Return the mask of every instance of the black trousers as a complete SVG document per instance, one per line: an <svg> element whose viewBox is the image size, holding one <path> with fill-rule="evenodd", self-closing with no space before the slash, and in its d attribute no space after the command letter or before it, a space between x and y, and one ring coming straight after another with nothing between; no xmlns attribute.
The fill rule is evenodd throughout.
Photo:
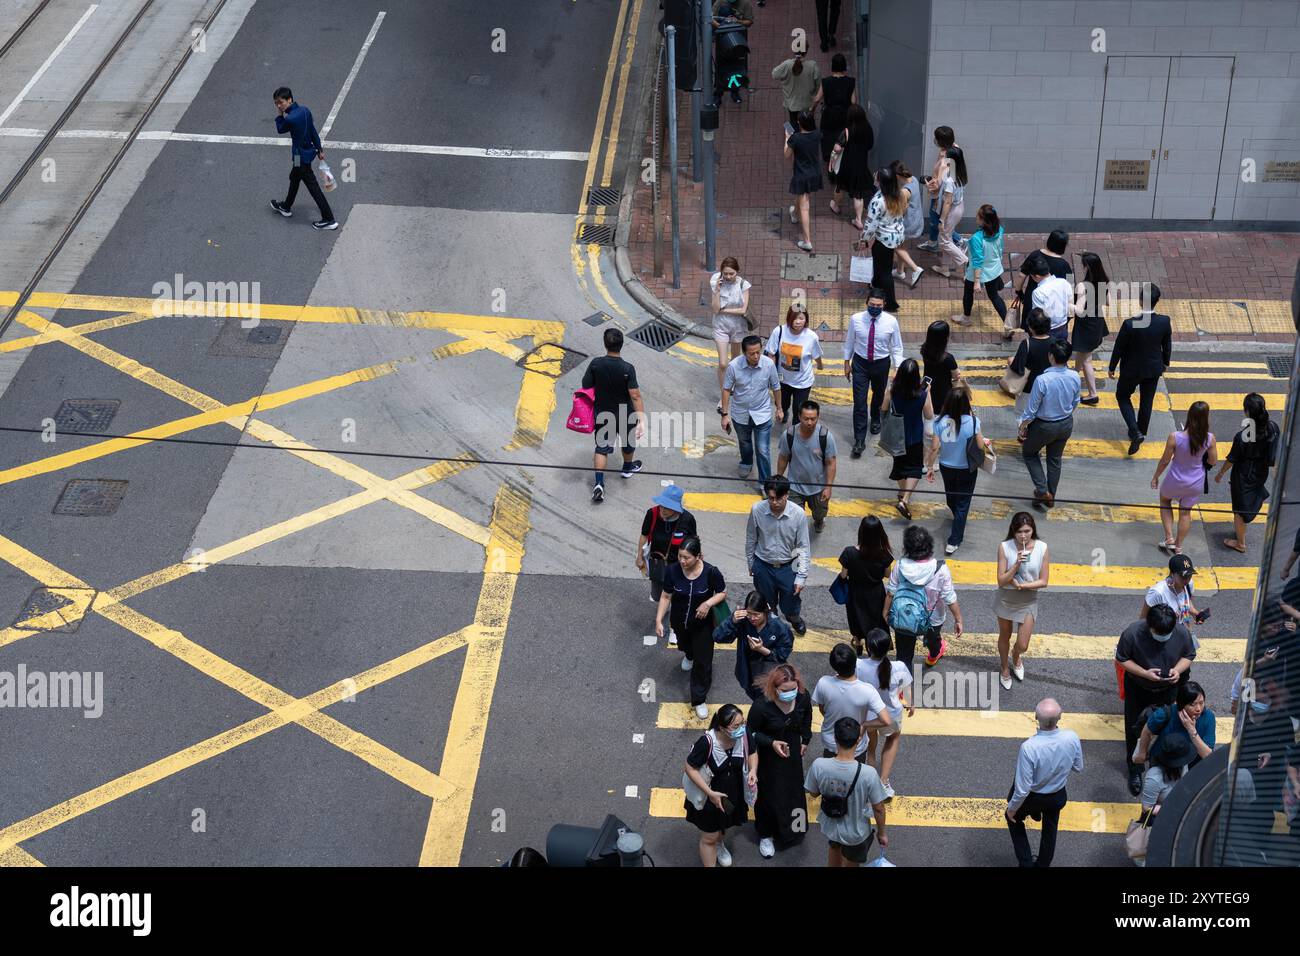
<svg viewBox="0 0 1300 956"><path fill-rule="evenodd" d="M678 639L678 647L692 664L689 678L690 702L692 706L706 703L712 680L714 645L710 615L703 623L693 619L689 622L679 619L671 622Z"/></svg>
<svg viewBox="0 0 1300 956"><path fill-rule="evenodd" d="M1126 762L1130 775L1134 770L1142 771L1144 767L1133 764L1131 758L1141 734L1141 725L1139 721L1143 711L1148 707L1165 705L1174 702L1177 685L1155 691L1140 685L1132 675L1126 672L1124 676L1124 718L1125 724ZM1181 676L1180 684L1189 678L1190 669Z"/></svg>
<svg viewBox="0 0 1300 956"><path fill-rule="evenodd" d="M894 249L888 247L877 238L871 243L871 253L873 261L873 280L872 285L883 292L885 300L884 310L892 313L897 312L900 307L895 294L895 280L893 275L894 261Z"/></svg>
<svg viewBox="0 0 1300 956"><path fill-rule="evenodd" d="M836 33L840 12L841 0L816 0L817 23L819 32L819 37L822 44L827 44Z"/></svg>
<svg viewBox="0 0 1300 956"><path fill-rule="evenodd" d="M1130 440L1134 441L1145 436L1149 426L1152 413L1153 403L1160 377L1139 380L1126 378L1122 374L1117 383L1116 398L1120 412L1127 426ZM1135 418L1131 397L1136 389L1139 393L1139 407Z"/></svg>
<svg viewBox="0 0 1300 956"><path fill-rule="evenodd" d="M1001 319L1005 321L1007 312L1007 307L1000 294L1003 284L1002 276L993 279L983 283L987 295ZM970 317L974 302L974 290L975 284L973 280L964 280L963 297L963 313L964 317Z"/></svg>
<svg viewBox="0 0 1300 956"><path fill-rule="evenodd" d="M780 387L781 397L781 406L788 425L792 420L789 416L792 406L794 410L794 417L793 421L797 421L799 417L799 409L803 402L807 400L811 392L811 387L797 389L782 382Z"/></svg>
<svg viewBox="0 0 1300 956"><path fill-rule="evenodd" d="M894 633L895 653L896 659L904 664L910 673L912 670L918 636L899 631ZM923 642L930 656L937 654L942 645L942 636L940 628L930 628L923 637Z"/></svg>
<svg viewBox="0 0 1300 956"><path fill-rule="evenodd" d="M322 219L326 221L332 221L334 217L323 191L310 165L291 167L289 188L284 205L291 208L294 203L300 183L304 184L317 205Z"/></svg>
<svg viewBox="0 0 1300 956"><path fill-rule="evenodd" d="M865 443L869 422L880 422L884 392L888 384L890 361L888 355L876 358L870 362L855 353L851 363L853 400L853 427L855 443ZM870 393L870 405L868 414L868 397Z"/></svg>
<svg viewBox="0 0 1300 956"><path fill-rule="evenodd" d="M1015 814L1015 822L1007 821L1008 827L1020 867L1050 867L1054 854L1060 814L1067 802L1066 788L1061 789L1050 793L1030 793ZM1034 860L1023 819L1029 815L1041 816L1041 837L1038 858ZM1014 791L1014 782L1008 796L1009 801Z"/></svg>

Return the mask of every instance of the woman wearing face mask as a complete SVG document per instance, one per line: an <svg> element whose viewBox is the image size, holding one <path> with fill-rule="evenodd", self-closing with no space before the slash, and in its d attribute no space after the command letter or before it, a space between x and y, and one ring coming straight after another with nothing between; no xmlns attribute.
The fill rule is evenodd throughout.
<svg viewBox="0 0 1300 956"><path fill-rule="evenodd" d="M1150 810L1159 804L1186 770L1210 755L1216 744L1216 716L1206 705L1204 691L1199 683L1190 680L1178 687L1175 706L1165 705L1153 708L1142 730L1133 759L1134 764L1152 763L1144 777L1141 799L1143 811Z"/></svg>
<svg viewBox="0 0 1300 956"><path fill-rule="evenodd" d="M793 634L789 626L771 612L765 599L756 591L750 591L739 609L714 630L713 638L715 643L737 644L737 657L735 675L742 688L752 700L758 700L763 694L759 688L763 678L778 665L787 661L793 649Z"/></svg>
<svg viewBox="0 0 1300 956"><path fill-rule="evenodd" d="M792 304L789 308L783 325L778 325L770 335L765 351L777 366L781 389L781 406L787 421L795 421L789 418L792 405L796 420L803 402L807 399L815 383L815 370L823 369L822 347L817 333L808 328L808 314L804 305Z"/></svg>
<svg viewBox="0 0 1300 956"><path fill-rule="evenodd" d="M812 711L811 698L794 666L787 663L776 666L763 683L763 696L753 703L746 722L758 757L758 797L755 807L755 824L760 839L759 850L764 859L774 857L777 848L786 849L802 840L808 819L802 759L812 735Z"/></svg>
<svg viewBox="0 0 1300 956"><path fill-rule="evenodd" d="M1028 648L1036 619L1038 593L1049 584L1050 560L1047 544L1038 539L1034 517L1029 512L1018 512L1011 520L1007 539L999 545L997 572L998 589L994 607L999 627L998 645L1001 670L1000 682L1004 689L1011 689L1013 672L1016 679L1023 681L1025 672L1021 658ZM1015 645L1010 647L1013 628L1017 630Z"/></svg>
<svg viewBox="0 0 1300 956"><path fill-rule="evenodd" d="M706 699L711 685L713 660L712 609L726 599L725 582L720 570L702 559L700 541L696 536L683 541L677 551L675 562L666 567L663 590L657 609L655 629L657 637L664 637L664 616L671 610L671 627L678 637L678 647L683 653L681 669L690 672L690 691L691 703L700 719L707 717Z"/></svg>
<svg viewBox="0 0 1300 956"><path fill-rule="evenodd" d="M740 708L728 703L715 713L706 732L698 739L687 758L684 773L686 818L700 830L699 854L704 867L730 866L733 858L723 843L726 828L743 826L748 818L748 807L756 796L758 755L754 751Z"/></svg>

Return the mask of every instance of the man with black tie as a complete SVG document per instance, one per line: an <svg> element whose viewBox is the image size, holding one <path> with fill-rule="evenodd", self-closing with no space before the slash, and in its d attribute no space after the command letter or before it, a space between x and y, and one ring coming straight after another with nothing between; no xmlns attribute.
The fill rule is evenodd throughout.
<svg viewBox="0 0 1300 956"><path fill-rule="evenodd" d="M844 342L844 375L852 381L854 442L851 452L851 458L859 459L864 451L868 425L872 436L881 432L881 412L884 392L888 384L890 370L901 365L905 357L899 324L894 316L884 311L885 297L883 290L872 288L868 294L866 311L853 314L849 321ZM868 398L870 389L870 406L868 415Z"/></svg>
<svg viewBox="0 0 1300 956"><path fill-rule="evenodd" d="M1151 416L1154 397L1160 378L1167 370L1171 362L1171 321L1169 316L1153 311L1161 296L1159 286L1148 282L1149 306L1137 315L1124 321L1116 338L1109 365L1109 378L1114 379L1119 368L1116 400L1128 429L1130 443L1127 454L1135 455L1145 439ZM1131 397L1136 389L1139 393L1139 409L1135 417Z"/></svg>

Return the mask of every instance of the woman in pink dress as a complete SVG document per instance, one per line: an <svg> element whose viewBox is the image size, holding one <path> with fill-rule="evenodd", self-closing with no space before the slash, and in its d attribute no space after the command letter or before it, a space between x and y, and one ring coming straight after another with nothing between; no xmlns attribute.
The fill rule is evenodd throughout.
<svg viewBox="0 0 1300 956"><path fill-rule="evenodd" d="M1217 445L1214 435L1209 432L1209 405L1198 400L1189 407L1184 429L1168 436L1165 448L1151 482L1152 489L1159 489L1161 518L1166 538L1158 546L1167 553L1179 554L1184 540L1190 529L1193 509L1205 491L1207 471L1218 462ZM1173 501L1179 504L1177 535L1174 534ZM1162 484L1160 479L1167 466L1169 470Z"/></svg>

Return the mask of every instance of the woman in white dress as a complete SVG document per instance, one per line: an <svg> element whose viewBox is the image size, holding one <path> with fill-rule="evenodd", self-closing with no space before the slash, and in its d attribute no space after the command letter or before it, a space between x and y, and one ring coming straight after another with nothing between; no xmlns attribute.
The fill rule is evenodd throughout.
<svg viewBox="0 0 1300 956"><path fill-rule="evenodd" d="M1037 615L1038 593L1049 584L1050 559L1046 543L1038 539L1035 519L1030 513L1021 511L1015 514L1011 520L1007 539L999 545L997 573L998 589L994 605L999 627L998 645L1001 670L1000 683L1005 690L1012 687L1012 673L1017 680L1024 680L1023 654L1027 651ZM1018 629L1015 644L1011 647L1012 627Z"/></svg>

